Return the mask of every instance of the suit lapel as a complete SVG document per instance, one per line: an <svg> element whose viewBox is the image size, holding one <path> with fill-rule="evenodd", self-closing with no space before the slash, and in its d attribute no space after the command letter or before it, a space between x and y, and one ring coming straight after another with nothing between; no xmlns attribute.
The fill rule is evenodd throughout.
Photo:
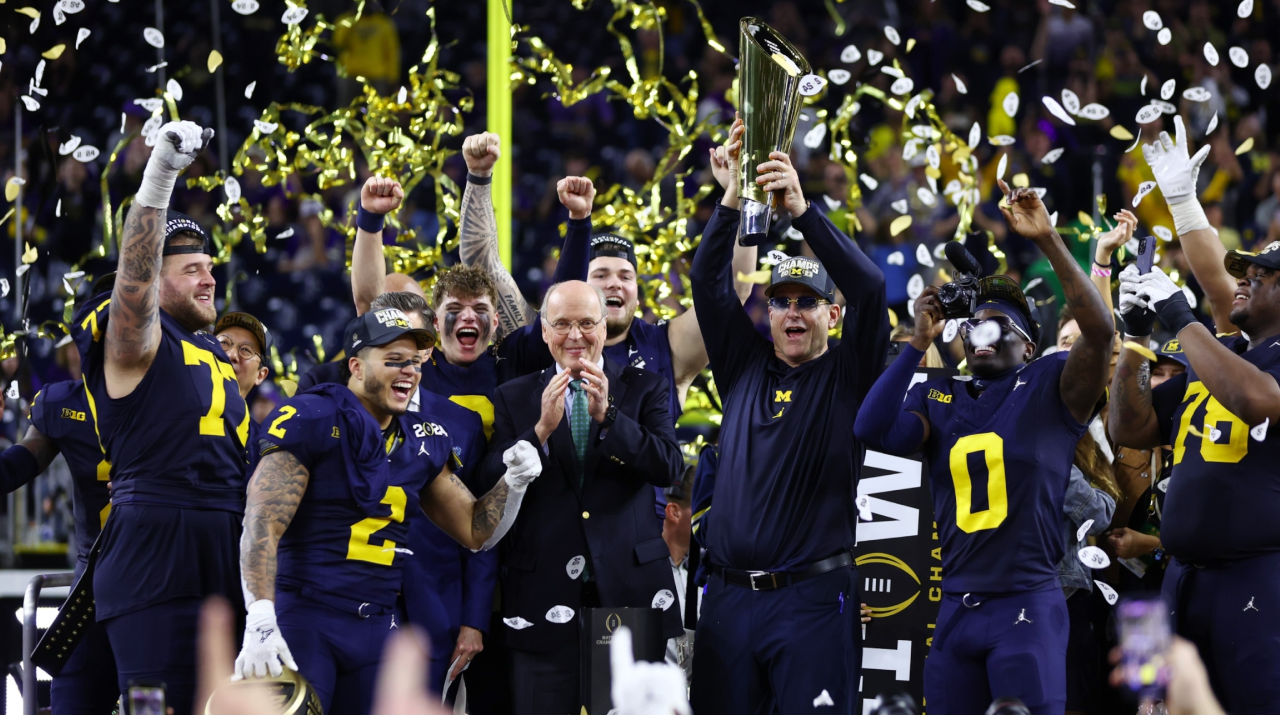
<svg viewBox="0 0 1280 715"><path fill-rule="evenodd" d="M626 384L621 380L624 366L614 361L604 358L604 371L608 380L609 404L615 406L620 406L626 389ZM587 450L584 483L589 483L593 478L600 459L599 450L594 448L598 443L600 438L600 424L593 419L590 423L590 432L589 443L592 447Z"/></svg>
<svg viewBox="0 0 1280 715"><path fill-rule="evenodd" d="M573 445L572 436L567 414L565 414L548 440L550 451L560 465L560 471L571 489L581 498L581 488L579 484L577 460ZM554 365L544 371L541 383L544 391L546 386L557 374L556 366ZM538 400L541 405L541 394Z"/></svg>

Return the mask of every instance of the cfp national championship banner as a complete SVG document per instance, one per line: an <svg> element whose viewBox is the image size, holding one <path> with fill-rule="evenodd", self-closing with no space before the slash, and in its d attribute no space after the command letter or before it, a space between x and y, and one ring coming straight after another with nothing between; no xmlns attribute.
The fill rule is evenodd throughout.
<svg viewBox="0 0 1280 715"><path fill-rule="evenodd" d="M901 457L868 450L865 455L857 495L868 497L873 521L858 521L856 559L863 600L872 611L872 621L864 626L861 691L864 715L870 712L877 695L907 692L920 704L923 699L923 671L940 605L942 564L926 464L920 455ZM956 370L920 368L913 380L912 385L935 377L956 375Z"/></svg>

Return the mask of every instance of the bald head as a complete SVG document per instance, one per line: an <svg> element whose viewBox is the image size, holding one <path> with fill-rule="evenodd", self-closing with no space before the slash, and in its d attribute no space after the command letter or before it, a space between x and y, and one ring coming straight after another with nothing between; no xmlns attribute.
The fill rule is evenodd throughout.
<svg viewBox="0 0 1280 715"><path fill-rule="evenodd" d="M557 363L563 368L578 376L582 370L581 361L599 362L606 336L605 317L605 299L602 291L596 287L581 281L567 281L553 286L547 291L542 312L543 337ZM591 325L591 329L584 329L584 323Z"/></svg>
<svg viewBox="0 0 1280 715"><path fill-rule="evenodd" d="M419 296L426 300L426 296L418 282L410 276L398 273L391 273L386 276L384 284L384 292L409 292Z"/></svg>

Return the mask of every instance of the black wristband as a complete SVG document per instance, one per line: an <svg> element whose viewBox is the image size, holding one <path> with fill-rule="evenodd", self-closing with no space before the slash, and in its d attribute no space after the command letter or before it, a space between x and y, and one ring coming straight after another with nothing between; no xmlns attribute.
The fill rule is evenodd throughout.
<svg viewBox="0 0 1280 715"><path fill-rule="evenodd" d="M1154 306L1162 322L1175 336L1183 329L1189 325L1199 322L1196 317L1185 295L1180 290Z"/></svg>
<svg viewBox="0 0 1280 715"><path fill-rule="evenodd" d="M468 172L466 179L467 183L481 185L489 185L492 181L492 175L485 177L478 176Z"/></svg>
<svg viewBox="0 0 1280 715"><path fill-rule="evenodd" d="M359 229L369 233L379 233L383 231L385 219L385 215L367 211L362 205L358 205L356 224Z"/></svg>
<svg viewBox="0 0 1280 715"><path fill-rule="evenodd" d="M1108 269L1112 267L1112 262L1104 263L1098 262L1095 257L1093 260L1094 265L1096 265L1102 268L1106 268Z"/></svg>
<svg viewBox="0 0 1280 715"><path fill-rule="evenodd" d="M1121 315L1124 325L1124 333L1131 336L1151 336L1157 313L1134 305L1129 312Z"/></svg>

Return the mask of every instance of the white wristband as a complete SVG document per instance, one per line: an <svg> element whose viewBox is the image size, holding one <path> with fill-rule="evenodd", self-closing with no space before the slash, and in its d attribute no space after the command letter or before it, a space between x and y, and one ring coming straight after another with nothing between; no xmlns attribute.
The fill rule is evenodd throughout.
<svg viewBox="0 0 1280 715"><path fill-rule="evenodd" d="M1212 228L1198 200L1193 195L1187 200L1167 204L1174 220L1176 233L1180 236L1191 231Z"/></svg>
<svg viewBox="0 0 1280 715"><path fill-rule="evenodd" d="M274 601L265 599L258 599L249 604L246 610L249 615L263 614L267 614L273 619L275 618Z"/></svg>
<svg viewBox="0 0 1280 715"><path fill-rule="evenodd" d="M516 518L526 490L526 485L512 478L509 473L503 476L508 486L508 493L502 516L493 533L482 545L480 551L486 551L492 549L510 529Z"/></svg>
<svg viewBox="0 0 1280 715"><path fill-rule="evenodd" d="M153 162L149 161L142 178L142 183L135 196L135 203L146 207L160 209L167 209L179 172L165 169L155 166Z"/></svg>

